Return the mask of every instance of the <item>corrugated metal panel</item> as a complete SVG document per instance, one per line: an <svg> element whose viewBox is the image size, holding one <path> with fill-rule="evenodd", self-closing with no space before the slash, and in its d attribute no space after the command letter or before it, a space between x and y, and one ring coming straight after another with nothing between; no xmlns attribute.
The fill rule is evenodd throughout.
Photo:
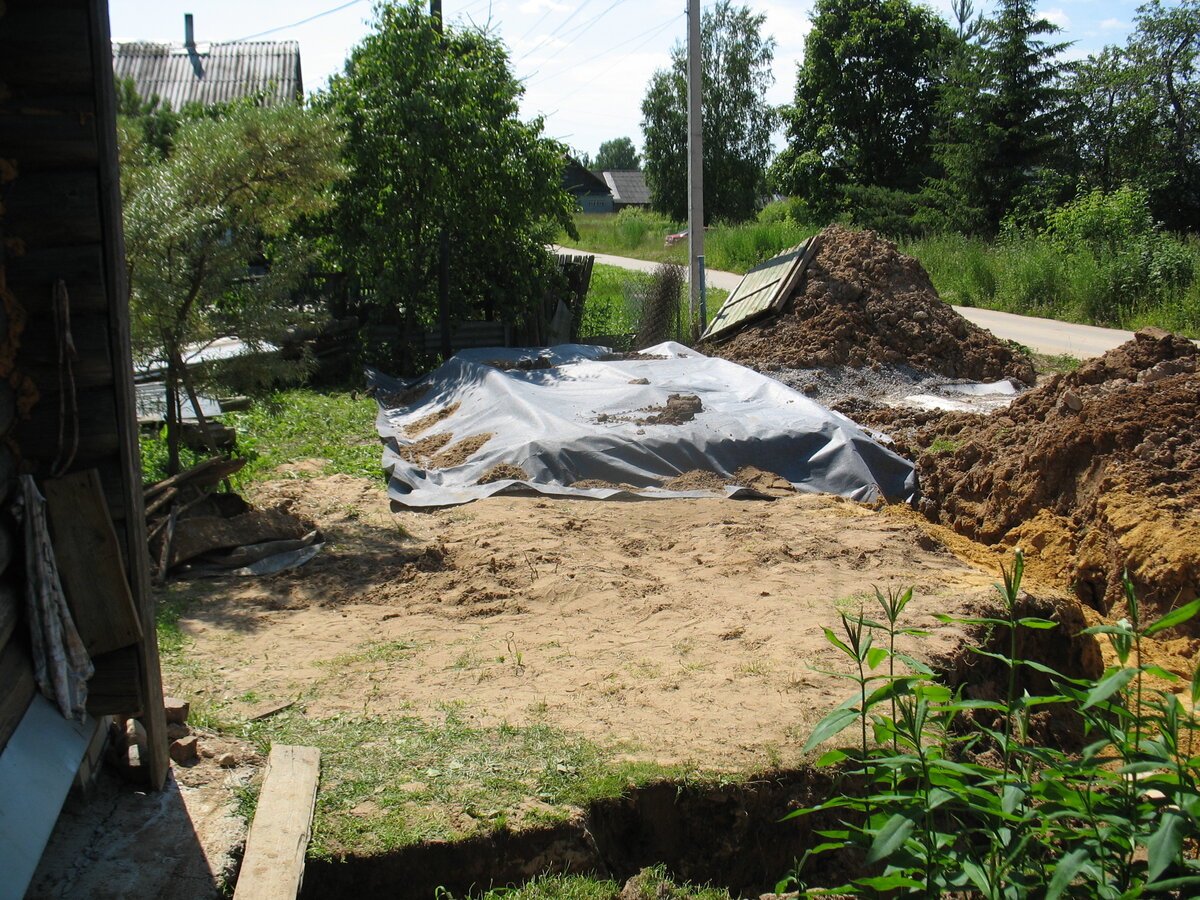
<svg viewBox="0 0 1200 900"><path fill-rule="evenodd" d="M615 202L623 204L650 204L650 196L643 172L639 170L613 170L603 172L603 178L611 191Z"/></svg>
<svg viewBox="0 0 1200 900"><path fill-rule="evenodd" d="M816 253L818 237L814 236L807 241L789 249L749 271L713 318L702 336L702 340L719 336L771 311L778 310L788 300L802 273Z"/></svg>
<svg viewBox="0 0 1200 900"><path fill-rule="evenodd" d="M113 44L114 75L118 79L132 78L141 97L147 99L155 95L176 110L188 103L212 104L263 94L272 104L299 100L303 93L298 41L283 42L241 42L202 44L191 50L177 44L133 43Z"/></svg>

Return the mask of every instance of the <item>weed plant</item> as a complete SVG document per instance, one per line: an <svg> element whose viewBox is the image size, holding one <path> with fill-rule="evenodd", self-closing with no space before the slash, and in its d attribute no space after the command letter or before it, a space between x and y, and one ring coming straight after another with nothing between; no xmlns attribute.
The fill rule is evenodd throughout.
<svg viewBox="0 0 1200 900"><path fill-rule="evenodd" d="M827 751L818 762L866 782L866 792L840 796L787 817L833 811L842 824L820 832L826 841L811 849L778 888L799 887L803 897L846 892L861 897L962 897L1013 900L1020 898L1179 898L1200 896L1200 790L1196 789L1200 762L1194 742L1200 698L1200 664L1181 697L1161 684L1178 685L1179 677L1143 660L1143 640L1188 620L1200 610L1200 599L1145 624L1128 578L1125 587L1130 618L1083 631L1109 637L1118 660L1096 682L1071 679L1038 661L1020 657L1020 640L1026 629L1054 629L1054 621L1020 614L1023 558L1019 552L998 588L1003 613L993 617L940 619L989 629L1006 651L974 650L1001 665L1008 678L1000 700L965 699L942 684L927 667L895 650L900 617L912 593L877 595L883 621L842 613L842 635L826 628L826 640L851 661L854 694L817 724L808 742L808 750L853 728L854 746ZM805 867L810 858L832 851L858 853L867 872L845 884L816 888L805 884ZM1035 740L1034 714L1047 709L1082 721L1083 749L1070 751ZM1027 671L1047 675L1057 692L1033 696L1023 686Z"/></svg>

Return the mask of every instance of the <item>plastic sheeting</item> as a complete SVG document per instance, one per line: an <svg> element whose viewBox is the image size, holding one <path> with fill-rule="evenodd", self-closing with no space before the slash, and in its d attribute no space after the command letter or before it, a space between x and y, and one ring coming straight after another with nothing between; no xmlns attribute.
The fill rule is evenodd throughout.
<svg viewBox="0 0 1200 900"><path fill-rule="evenodd" d="M599 498L628 497L656 498L714 496L712 491L666 491L658 484L692 470L707 470L732 481L735 471L747 465L782 476L800 491L833 493L860 501L903 500L915 493L913 465L867 436L855 423L777 381L726 360L709 357L670 341L629 358L616 358L603 346L569 345L540 349L494 348L464 351L421 379L410 383L368 372L379 406L377 428L385 446L383 458L391 499L412 507L453 505L507 491L533 490L545 494ZM448 446L470 437L492 435L462 463L442 468L422 463L410 447L435 434L449 434ZM672 394L698 396L701 407L693 419L677 424L649 424ZM479 483L484 474L501 463L520 467L528 477ZM452 414L414 433L413 425L458 404ZM602 481L615 487L572 487L581 480ZM731 497L750 492L734 486L724 492Z"/></svg>

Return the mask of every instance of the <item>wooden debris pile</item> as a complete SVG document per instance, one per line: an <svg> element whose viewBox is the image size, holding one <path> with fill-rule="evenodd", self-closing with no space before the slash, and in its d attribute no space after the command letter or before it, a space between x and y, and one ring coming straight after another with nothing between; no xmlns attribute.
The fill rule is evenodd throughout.
<svg viewBox="0 0 1200 900"><path fill-rule="evenodd" d="M215 456L144 489L149 547L158 581L168 576L197 577L228 574L265 575L304 564L318 552L324 539L313 523L281 508L258 509L229 489L228 478L242 468L247 460ZM225 491L216 490L224 482Z"/></svg>

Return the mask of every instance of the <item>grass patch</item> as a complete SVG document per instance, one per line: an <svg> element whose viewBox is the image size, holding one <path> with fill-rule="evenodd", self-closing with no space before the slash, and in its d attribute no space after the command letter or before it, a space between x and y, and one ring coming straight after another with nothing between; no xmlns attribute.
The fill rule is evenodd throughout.
<svg viewBox="0 0 1200 900"><path fill-rule="evenodd" d="M259 400L247 411L226 413L220 419L237 429L236 455L248 457L248 464L234 477L235 487L241 487L267 477L278 466L303 458L321 458L327 460L323 474L340 473L382 481L381 444L374 427L376 404L371 398L343 392L320 392L308 388L277 392ZM157 433L141 433L143 481L156 481L166 477L167 452L165 434L164 430ZM185 467L206 458L208 454L181 448L181 463Z"/></svg>
<svg viewBox="0 0 1200 900"><path fill-rule="evenodd" d="M563 233L558 236L558 242L563 246L660 262L686 263L687 253L686 242L668 247L664 243L666 236L683 231L687 226L648 211L628 209L616 214L576 214L574 221L580 237L577 241Z"/></svg>
<svg viewBox="0 0 1200 900"><path fill-rule="evenodd" d="M925 450L926 453L953 452L957 451L962 445L964 441L951 439L944 436L938 436Z"/></svg>
<svg viewBox="0 0 1200 900"><path fill-rule="evenodd" d="M315 746L322 750L322 776L310 854L327 859L347 853L364 854L385 853L416 841L460 838L517 824L527 825L564 819L571 809L655 779L689 777L685 768L613 761L618 748L607 750L546 725L478 727L469 724L458 707L445 707L443 721L431 724L413 717L345 716L311 719L295 709L243 728L243 734L256 742L264 753L275 743Z"/></svg>
<svg viewBox="0 0 1200 900"><path fill-rule="evenodd" d="M708 886L697 886L690 883L679 884L669 878L663 865L644 869L630 880L628 892L622 892L622 885L611 880L579 875L545 875L537 877L523 885L491 889L485 893L468 895L473 900L616 900L621 896L632 900L730 900L729 890ZM453 900L452 895L443 895L448 900Z"/></svg>

